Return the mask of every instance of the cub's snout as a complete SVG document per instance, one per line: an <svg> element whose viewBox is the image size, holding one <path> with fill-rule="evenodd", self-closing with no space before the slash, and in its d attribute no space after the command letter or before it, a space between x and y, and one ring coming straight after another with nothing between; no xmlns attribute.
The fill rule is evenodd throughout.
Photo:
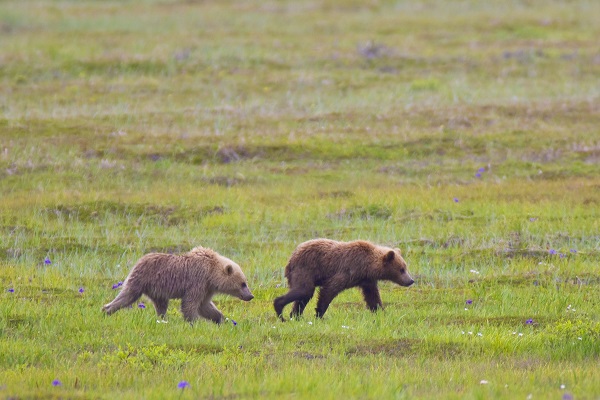
<svg viewBox="0 0 600 400"><path fill-rule="evenodd" d="M249 301L253 299L254 297L247 285L243 287L239 296L240 298L241 299L245 301Z"/></svg>

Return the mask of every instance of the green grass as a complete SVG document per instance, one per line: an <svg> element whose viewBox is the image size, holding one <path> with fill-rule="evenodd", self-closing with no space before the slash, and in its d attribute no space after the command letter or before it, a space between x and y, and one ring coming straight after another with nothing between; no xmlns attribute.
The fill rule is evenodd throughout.
<svg viewBox="0 0 600 400"><path fill-rule="evenodd" d="M454 399L514 398L595 399L600 393L600 284L599 261L600 105L600 3L593 1L353 1L205 1L7 1L0 2L0 313L0 398L447 398ZM303 320L280 323L271 307L274 298L286 292L283 269L296 244L318 236L342 240L364 239L401 248L417 284L407 289L385 283L380 286L385 310L374 315L366 310L358 290L348 290L335 299L323 320L314 319L312 302ZM99 310L117 294L110 287L124 278L139 256L152 251L184 252L197 245L210 247L242 265L256 298L249 303L219 295L218 307L238 324L185 323L174 300L165 323L159 323L152 307L124 310L108 318ZM181 392L176 385L184 379L192 386Z"/></svg>

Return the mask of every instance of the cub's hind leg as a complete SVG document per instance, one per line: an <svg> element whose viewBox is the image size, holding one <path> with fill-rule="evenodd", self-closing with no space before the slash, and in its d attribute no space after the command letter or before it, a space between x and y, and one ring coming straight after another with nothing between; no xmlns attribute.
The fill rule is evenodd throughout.
<svg viewBox="0 0 600 400"><path fill-rule="evenodd" d="M294 306L292 313L296 312L300 312L304 307L308 301L312 296L314 292L314 287L310 287L308 288L300 288L292 289L286 294L275 299L274 302L274 306L277 316L284 320L282 314L285 306L290 303L299 301L298 306Z"/></svg>
<svg viewBox="0 0 600 400"><path fill-rule="evenodd" d="M306 291L304 297L300 298L294 302L292 310L290 314L290 318L295 318L300 317L303 313L307 304L312 298L314 294L315 289L314 288L310 291Z"/></svg>
<svg viewBox="0 0 600 400"><path fill-rule="evenodd" d="M142 293L134 290L125 285L121 291L113 301L105 305L102 310L109 315L123 308L128 307L138 300L141 297Z"/></svg>
<svg viewBox="0 0 600 400"><path fill-rule="evenodd" d="M167 298L152 298L153 297L150 298L154 305L157 314L160 318L164 318L166 314L168 307L169 303L169 299Z"/></svg>

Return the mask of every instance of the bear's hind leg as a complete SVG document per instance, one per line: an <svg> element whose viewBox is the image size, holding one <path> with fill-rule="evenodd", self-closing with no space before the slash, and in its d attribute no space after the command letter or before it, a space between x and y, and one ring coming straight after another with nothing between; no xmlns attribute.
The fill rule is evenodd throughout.
<svg viewBox="0 0 600 400"><path fill-rule="evenodd" d="M304 297L295 301L292 310L290 314L290 318L295 318L300 317L303 313L305 308L308 303L312 298L314 293L314 289L310 292L309 296L308 294Z"/></svg>
<svg viewBox="0 0 600 400"><path fill-rule="evenodd" d="M277 297L274 301L274 308L277 316L283 320L283 316L282 315L284 307L290 302L286 302L285 298L285 294L284 296Z"/></svg>
<svg viewBox="0 0 600 400"><path fill-rule="evenodd" d="M112 314L122 308L127 307L131 305L141 297L142 293L135 291L126 285L112 302L105 305L102 310L108 314L108 315Z"/></svg>
<svg viewBox="0 0 600 400"><path fill-rule="evenodd" d="M299 300L308 299L312 298L312 293L314 293L314 287L313 287L306 289L307 288L297 289L292 289L286 294L275 299L274 302L274 307L277 315L283 322L284 320L282 315L284 307L288 304Z"/></svg>
<svg viewBox="0 0 600 400"><path fill-rule="evenodd" d="M332 284L328 285L323 285L320 290L317 304L316 313L316 318L322 318L328 308L333 299L342 291L335 286L335 285Z"/></svg>
<svg viewBox="0 0 600 400"><path fill-rule="evenodd" d="M223 319L223 314L220 312L212 301L211 301L202 305L199 310L199 314L203 317L212 321L218 324L222 323Z"/></svg>
<svg viewBox="0 0 600 400"><path fill-rule="evenodd" d="M169 299L161 298L150 298L154 305L158 316L163 319L166 315L167 309L168 309Z"/></svg>

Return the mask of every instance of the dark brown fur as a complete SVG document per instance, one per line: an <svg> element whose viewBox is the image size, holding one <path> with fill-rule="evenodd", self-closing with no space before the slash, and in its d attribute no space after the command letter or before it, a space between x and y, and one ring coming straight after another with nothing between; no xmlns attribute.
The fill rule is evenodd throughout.
<svg viewBox="0 0 600 400"><path fill-rule="evenodd" d="M294 302L290 317L301 316L305 307L313 295L316 287L320 287L319 296L316 309L316 317L322 317L333 299L343 290L358 286L362 289L364 299L369 309L373 311L383 307L377 284L378 280L388 280L403 286L411 286L414 282L408 273L406 263L400 254L400 250L376 245L365 241L342 242L326 239L316 239L300 244L293 253L285 269L285 275L288 281L289 291L286 295L276 298L274 302L274 307L277 314L281 319L284 307L289 303Z"/></svg>
<svg viewBox="0 0 600 400"><path fill-rule="evenodd" d="M248 301L254 298L248 287L246 278L241 269L235 262L207 248L197 247L182 255L175 255L159 253L151 253L142 257L132 269L124 283L121 291L111 303L104 305L103 310L109 315L134 303L144 294L153 302L157 313L160 317L164 317L168 307L169 299L178 298L182 299L181 310L186 320L190 322L202 317L217 323L222 323L223 316L211 300L215 293L224 293Z"/></svg>

